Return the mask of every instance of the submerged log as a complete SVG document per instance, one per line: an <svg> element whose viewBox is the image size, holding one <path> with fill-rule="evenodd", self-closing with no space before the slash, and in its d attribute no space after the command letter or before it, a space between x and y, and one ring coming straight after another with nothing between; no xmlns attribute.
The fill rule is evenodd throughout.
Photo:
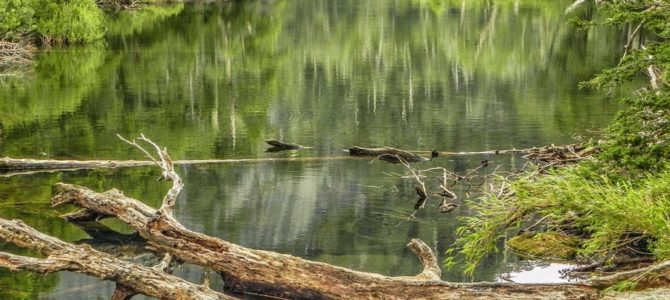
<svg viewBox="0 0 670 300"><path fill-rule="evenodd" d="M113 216L132 227L156 249L170 253L176 258L192 264L207 266L221 275L227 287L239 291L251 292L268 296L309 299L318 298L381 298L385 299L434 298L450 299L474 297L481 299L496 299L502 297L521 299L572 299L576 298L591 299L597 296L597 289L577 284L564 285L534 284L525 285L502 283L451 283L439 281L437 262L429 247L417 240L413 240L408 246L419 253L425 270L417 276L390 277L372 273L359 272L322 263L308 261L294 256L247 248L216 238L188 230L172 217L161 214L137 200L125 196L116 190L98 193L83 187L61 183L56 185L57 194L52 201L54 206L70 203L105 216Z"/></svg>
<svg viewBox="0 0 670 300"><path fill-rule="evenodd" d="M401 159L407 162L416 162L425 161L429 159L413 153L407 151L398 149L390 147L374 148L367 148L354 146L354 147L349 148L349 154L352 156L362 156L379 157L379 159L392 163L401 163Z"/></svg>
<svg viewBox="0 0 670 300"><path fill-rule="evenodd" d="M151 161L121 160L50 160L28 159L16 159L5 157L0 159L0 171L26 170L43 169L85 169L108 168L126 167L145 166L150 166L155 164Z"/></svg>
<svg viewBox="0 0 670 300"><path fill-rule="evenodd" d="M141 161L137 160L48 160L26 159L17 159L5 157L0 159L0 177L8 177L20 175L29 175L37 173L75 170L86 169L94 169L132 167L155 166L155 162L148 160ZM325 161L340 160L365 159L361 157L341 156L335 156L331 157L277 157L241 159L216 159L194 160L179 160L173 161L173 165L219 164L228 163L252 163L265 162L288 161Z"/></svg>
<svg viewBox="0 0 670 300"><path fill-rule="evenodd" d="M87 245L73 245L39 232L18 220L11 221L0 218L0 239L10 242L22 247L38 251L47 258L36 258L16 255L0 252L0 266L14 270L23 270L46 274L61 271L70 271L82 273L103 279L118 282L130 295L135 291L161 299L235 299L235 298L212 290L205 286L192 283L168 274L157 268L146 267L122 260L105 253L96 250Z"/></svg>
<svg viewBox="0 0 670 300"><path fill-rule="evenodd" d="M265 151L270 152L275 152L289 150L311 149L313 148L296 144L282 142L274 139L270 139L265 141L268 145L273 146Z"/></svg>

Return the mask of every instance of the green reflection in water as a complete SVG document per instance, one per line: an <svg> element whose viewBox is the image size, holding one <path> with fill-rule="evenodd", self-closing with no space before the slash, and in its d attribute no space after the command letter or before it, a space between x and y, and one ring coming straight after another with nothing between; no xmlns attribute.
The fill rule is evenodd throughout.
<svg viewBox="0 0 670 300"><path fill-rule="evenodd" d="M141 131L168 146L177 158L245 157L262 156L262 139L274 137L316 146L318 154L332 153L351 145L389 145L406 148L435 148L454 151L520 147L549 143L569 143L573 134L606 125L616 108L608 99L577 90L575 83L614 63L619 42L614 31L600 28L580 32L567 25L564 10L570 1L489 3L484 1L446 2L444 9L435 9L421 1L280 1L163 7L131 18L126 15L110 17L109 49L47 50L40 56L33 80L5 83L0 91L4 136L0 151L1 155L38 157L129 158L133 154L116 143L115 134L133 135ZM593 12L584 8L579 14L589 17Z"/></svg>
<svg viewBox="0 0 670 300"><path fill-rule="evenodd" d="M28 81L7 79L0 84L0 155L19 157L88 158L139 158L139 153L116 139L116 132L130 137L142 132L168 148L174 159L343 155L341 149L354 145L461 151L508 148L572 142L572 134L588 135L587 129L606 126L616 109L611 100L575 88L578 82L614 63L621 43L615 31L599 28L576 32L565 20L576 14L590 19L596 13L587 6L564 14L571 1L341 1L307 0L213 4L181 4L110 16L106 47L52 49L39 52L36 68ZM411 182L382 174L403 171L400 167L363 161L301 162L286 162L179 167L187 185L175 213L188 227L254 248L269 249L352 268L392 275L408 275L418 271L418 265L405 246L409 238L420 237L441 253L452 241L457 216L468 212L460 209L446 216L429 207L418 214L421 222L405 221L415 201ZM51 184L60 181L78 183L99 190L115 187L156 207L168 186L157 182L158 170L141 168L130 170L58 173L0 179L0 218L21 218L37 229L73 242L87 237L81 230L60 219L48 203ZM44 277L37 283L21 280L25 273L1 276L19 291L64 296L81 278L66 273ZM264 153L266 137L314 146L316 150L293 153ZM493 275L513 264L515 258L502 255L488 258L476 280L493 280ZM441 165L458 170L475 167L482 156L459 159L442 158L421 166ZM456 272L443 275L446 280L468 280ZM99 298L109 296L109 285L98 289ZM489 158L513 166L516 162L502 158ZM111 224L117 230L128 230L117 224Z"/></svg>

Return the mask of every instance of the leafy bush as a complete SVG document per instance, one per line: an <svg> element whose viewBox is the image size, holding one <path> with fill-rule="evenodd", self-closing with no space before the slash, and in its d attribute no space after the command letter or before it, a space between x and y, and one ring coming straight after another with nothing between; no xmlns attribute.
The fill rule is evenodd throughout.
<svg viewBox="0 0 670 300"><path fill-rule="evenodd" d="M609 139L602 147L602 152L598 157L604 165L626 176L633 176L641 170L650 171L658 171L666 167L670 159L670 96L667 91L646 91L641 91L638 97L625 100L628 107L620 111L615 121L608 129Z"/></svg>
<svg viewBox="0 0 670 300"><path fill-rule="evenodd" d="M101 38L104 33L104 28L103 24L104 18L102 11L97 6L93 0L33 0L35 10L36 30L37 34L47 43L83 43L92 41Z"/></svg>
<svg viewBox="0 0 670 300"><path fill-rule="evenodd" d="M103 13L93 0L1 0L0 5L0 39L15 40L26 38L32 36L37 36L47 43L86 43L100 38L104 35Z"/></svg>
<svg viewBox="0 0 670 300"><path fill-rule="evenodd" d="M20 40L34 29L34 11L31 5L32 0L4 0L0 2L0 39L13 41Z"/></svg>

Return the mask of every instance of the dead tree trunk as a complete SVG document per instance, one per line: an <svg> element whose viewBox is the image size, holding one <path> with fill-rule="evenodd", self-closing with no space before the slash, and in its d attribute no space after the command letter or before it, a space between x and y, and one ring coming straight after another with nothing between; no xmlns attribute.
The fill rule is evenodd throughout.
<svg viewBox="0 0 670 300"><path fill-rule="evenodd" d="M390 147L374 148L367 148L354 146L349 149L349 154L352 156L366 156L377 157L382 160L392 163L401 163L401 159L407 162L417 162L424 161L428 160L428 159L416 154L407 151L394 148Z"/></svg>
<svg viewBox="0 0 670 300"><path fill-rule="evenodd" d="M227 288L269 296L297 299L436 299L457 299L466 298L489 299L509 298L520 299L595 299L598 295L598 290L587 285L571 284L566 285L534 284L527 285L504 283L451 283L440 281L440 270L436 257L427 245L418 240L412 240L408 245L418 256L424 267L423 272L415 276L388 277L379 274L360 272L274 252L250 249L199 233L187 229L172 216L172 208L183 185L180 178L174 171L172 162L166 151L142 136L140 140L148 143L158 152L158 160L133 141L124 140L141 150L163 170L163 177L173 183L160 209L156 210L139 201L125 196L115 189L102 193L98 193L83 187L60 183L55 186L57 194L52 200L52 205L74 204L82 209L68 215L68 219L80 221L96 221L105 217L115 217L130 226L154 248L185 262L208 267L221 275ZM151 280L151 287L158 286L157 277L138 278L124 272L120 274L94 273L104 278L114 279L124 287L145 293L157 293L159 297L193 297L209 291L191 287L188 294L160 294L167 291L148 291L146 286L138 284L142 280ZM18 232L11 232L0 237L24 246L30 246L32 236L22 242L18 237L27 235ZM46 244L38 247L47 255L57 255L66 246L59 244ZM89 268L67 263L57 269L79 268L85 272L107 266L106 264ZM86 257L73 250L74 261L86 261ZM166 281L173 285L184 284L171 278L160 277L161 282ZM119 265L123 269L137 270L138 266L128 263ZM117 290L121 300L131 293ZM33 260L23 264L24 268L35 265ZM33 267L33 271L44 271L38 267ZM211 299L204 294L200 298Z"/></svg>
<svg viewBox="0 0 670 300"><path fill-rule="evenodd" d="M426 245L414 239L409 245L421 258L425 270L418 276L390 277L377 274L360 272L273 252L250 249L199 233L188 230L172 217L160 213L137 200L125 196L116 190L98 193L83 187L61 183L56 185L57 194L52 201L54 206L70 203L101 216L116 217L133 228L154 247L186 262L208 267L221 274L227 287L236 290L281 297L310 299L317 298L378 298L393 299L416 298L436 298L451 299L476 296L482 299L493 299L501 297L513 297L519 299L533 299L544 298L561 299L580 298L588 299L597 297L597 289L582 285L527 285L490 283L458 284L439 281L439 268L435 257Z"/></svg>
<svg viewBox="0 0 670 300"><path fill-rule="evenodd" d="M38 251L47 258L37 258L21 256L0 252L0 266L15 270L23 270L46 274L59 271L71 271L83 273L103 279L115 281L128 293L134 293L138 292L161 299L234 299L236 298L211 290L207 286L194 284L174 276L168 274L157 268L146 267L122 260L105 253L96 250L87 245L73 245L39 232L18 220L12 221L0 219L0 239L11 242L22 247ZM121 296L118 288L115 294Z"/></svg>

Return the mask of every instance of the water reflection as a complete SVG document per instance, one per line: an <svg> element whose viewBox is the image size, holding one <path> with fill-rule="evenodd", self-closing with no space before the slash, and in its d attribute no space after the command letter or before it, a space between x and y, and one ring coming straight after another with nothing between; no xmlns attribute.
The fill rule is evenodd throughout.
<svg viewBox="0 0 670 300"><path fill-rule="evenodd" d="M168 148L174 159L235 158L292 158L340 156L348 146L393 146L406 149L457 151L520 148L543 144L572 142L572 134L589 135L586 129L604 127L617 109L610 99L576 89L577 83L613 63L621 42L610 29L573 30L565 21L576 14L590 19L595 12L586 6L564 15L570 1L358 1L306 0L302 1L251 1L217 4L189 4L157 7L111 16L106 46L44 50L40 54L31 80L4 80L0 85L0 155L19 157L87 158L139 158L138 152L118 141L116 133L131 137L142 132ZM446 215L438 211L439 200L431 198L409 221L416 199L412 180L400 178L403 166L344 159L339 160L251 162L205 166L179 166L186 186L175 213L189 228L253 248L273 250L360 270L392 275L408 275L419 272L419 263L405 246L410 238L423 238L440 256L453 241L457 217L469 213L463 205ZM89 238L82 230L62 220L48 204L51 184L60 181L82 184L100 191L115 187L156 207L168 186L155 181L159 172L151 167L109 171L83 171L0 178L0 218L20 218L40 230L71 242ZM0 298L77 298L71 288L94 285L81 293L87 297L108 297L112 285L69 273L32 277L0 271ZM519 157L441 157L420 167L442 166L460 172L477 167L484 158L509 168L519 165ZM517 257L501 255L488 257L473 280L491 280L517 264ZM309 151L266 153L264 139L273 138L315 147ZM456 270L442 275L446 281L469 281ZM122 224L110 223L110 228L128 233ZM1 243L0 248L16 253L26 253ZM199 281L198 272L184 274L189 280Z"/></svg>
<svg viewBox="0 0 670 300"><path fill-rule="evenodd" d="M115 134L133 135L141 131L166 145L178 158L251 157L262 155L262 140L274 138L316 146L317 154L330 154L350 145L389 145L401 147L460 151L518 147L571 141L571 135L606 125L616 108L608 99L577 90L577 83L614 62L617 39L614 31L605 29L575 30L565 20L575 14L588 17L594 13L586 8L566 16L563 12L570 0L538 4L533 1L494 3L484 1L446 2L436 7L432 1L328 1L324 0L229 3L213 5L179 5L155 8L111 17L108 48L95 47L40 52L33 80L6 80L0 89L0 120L4 134L0 155L75 158L130 158L132 153L115 145Z"/></svg>
<svg viewBox="0 0 670 300"><path fill-rule="evenodd" d="M459 208L448 214L440 214L438 197L430 197L424 208L414 212L414 179L400 177L406 172L403 166L365 160L343 160L304 162L289 161L240 163L199 166L179 166L178 170L186 186L176 206L175 215L188 228L253 248L277 251L358 270L393 275L411 275L421 271L416 257L405 246L411 238L420 238L433 248L442 260L445 249L453 242L457 216L467 214L466 208ZM49 205L50 187L54 182L63 181L85 185L100 191L116 187L128 195L157 207L169 185L155 180L159 175L157 168L134 168L111 171L81 171L0 178L0 194L3 200L0 218L18 218L46 233L77 243L90 243L99 248L109 244L97 239L92 242L83 230L57 217L64 209L54 210ZM52 287L44 286L35 292L53 290L53 294L46 294L47 298L57 299L66 294L68 298L78 292L88 295L106 295L113 290L113 285L70 272L42 277ZM414 165L420 168L443 166L463 174L467 168L477 167L482 159L489 159L506 168L518 164L517 158L509 156L470 156L466 157L446 157ZM493 256L479 269L474 280L494 280L500 272L517 266L515 257ZM470 281L458 269L444 273L443 278L452 281ZM131 233L122 223L105 220L107 226L123 233ZM182 274L186 279L197 282L202 273L193 271ZM26 288L21 284L14 283L6 285L9 292ZM16 253L26 252L6 245L0 248ZM465 189L453 189L461 197L466 199ZM24 275L7 273L6 279ZM482 174L489 174L492 169L482 169Z"/></svg>

